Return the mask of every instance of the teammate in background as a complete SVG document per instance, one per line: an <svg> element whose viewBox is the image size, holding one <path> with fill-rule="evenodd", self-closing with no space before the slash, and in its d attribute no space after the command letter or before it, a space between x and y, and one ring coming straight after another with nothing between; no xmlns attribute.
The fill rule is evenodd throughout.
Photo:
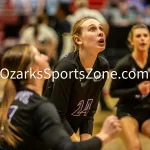
<svg viewBox="0 0 150 150"><path fill-rule="evenodd" d="M150 137L150 81L150 57L149 52L150 40L150 36L148 27L143 24L137 24L132 27L130 33L129 31L128 39L129 45L132 51L131 54L129 54L120 60L117 64L114 70L117 72L118 79L112 79L112 81L110 89L110 93L112 97L119 97L119 101L117 105L117 116L120 118L123 130L121 136L125 143L128 150L140 150L142 149L139 137L139 131L145 135L149 137Z"/></svg>
<svg viewBox="0 0 150 150"><path fill-rule="evenodd" d="M116 116L112 116L108 117L104 123L101 132L91 139L87 141L83 142L73 143L70 139L66 131L65 131L54 106L47 100L41 96L43 87L44 81L47 76L44 72L45 68L49 69L48 58L46 55L40 54L38 50L34 47L30 45L25 44L21 44L13 47L4 54L2 61L2 67L7 69L10 73L6 72L9 78L5 86L4 95L2 100L0 104L0 149L10 150L47 150L51 149L56 150L97 150L101 149L102 145L106 143L116 136L120 130L120 123ZM34 77L31 77L29 72L31 68L33 72L35 71ZM42 72L41 75L37 72Z"/></svg>
<svg viewBox="0 0 150 150"><path fill-rule="evenodd" d="M95 114L99 102L98 98L107 78L107 74L100 77L100 73L102 75L103 71L108 71L109 68L108 63L104 58L100 56L100 52L101 52L105 49L106 39L103 29L103 27L100 22L96 19L92 17L86 17L77 21L74 25L72 29L72 38L74 42L75 47L75 51L67 55L58 62L54 68L54 71L59 73L60 77L53 81L50 77L45 94L45 96L48 97L51 102L55 105L60 116L61 120L65 127L68 133L73 141L79 141L75 133L80 129L80 140L85 140L90 139L92 135L94 114ZM57 76L55 73L55 77Z"/></svg>

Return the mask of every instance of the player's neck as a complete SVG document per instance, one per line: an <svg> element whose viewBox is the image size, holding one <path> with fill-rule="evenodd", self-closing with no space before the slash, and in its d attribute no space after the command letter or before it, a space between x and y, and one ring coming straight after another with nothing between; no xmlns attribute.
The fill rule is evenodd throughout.
<svg viewBox="0 0 150 150"><path fill-rule="evenodd" d="M88 68L92 68L94 64L97 57L97 55L92 55L84 51L80 51L79 49L79 54L80 60L82 64L85 69Z"/></svg>
<svg viewBox="0 0 150 150"><path fill-rule="evenodd" d="M139 67L143 69L145 66L147 62L148 53L146 52L133 52L132 55L133 58Z"/></svg>
<svg viewBox="0 0 150 150"><path fill-rule="evenodd" d="M40 95L42 95L43 88L44 82L41 80L36 80L34 83L34 81L26 85L26 87L34 91Z"/></svg>
<svg viewBox="0 0 150 150"><path fill-rule="evenodd" d="M143 62L147 61L148 53L147 51L143 52L137 51L133 51L132 53L132 57L136 60L142 62Z"/></svg>

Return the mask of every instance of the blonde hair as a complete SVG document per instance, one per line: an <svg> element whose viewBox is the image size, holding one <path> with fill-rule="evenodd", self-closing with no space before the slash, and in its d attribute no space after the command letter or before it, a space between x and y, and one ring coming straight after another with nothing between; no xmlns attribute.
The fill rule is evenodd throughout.
<svg viewBox="0 0 150 150"><path fill-rule="evenodd" d="M8 79L5 85L4 89L4 93L3 98L0 104L0 141L4 140L10 145L14 147L16 146L19 141L22 141L22 139L14 133L18 132L18 129L8 121L8 112L11 105L13 101L16 94L16 89L20 87L25 85L27 79L23 78L24 79ZM34 54L32 50L33 47L27 44L20 44L13 47L5 53L2 59L2 67L7 69L11 78L12 72L10 71L20 71L24 72L31 63L32 62L34 61Z"/></svg>
<svg viewBox="0 0 150 150"><path fill-rule="evenodd" d="M133 50L133 46L131 44L132 38L133 40L133 35L135 30L141 28L147 29L148 31L149 33L149 31L148 27L144 24L137 24L135 25L131 28L129 33L128 36L127 40L128 42L128 47L132 50Z"/></svg>
<svg viewBox="0 0 150 150"><path fill-rule="evenodd" d="M99 21L99 20L93 17L89 16L87 17L82 18L76 22L73 26L71 31L72 39L74 43L75 49L76 50L79 48L77 43L75 42L74 37L76 36L80 36L82 31L82 27L81 26L85 21L90 19L94 19L98 21Z"/></svg>

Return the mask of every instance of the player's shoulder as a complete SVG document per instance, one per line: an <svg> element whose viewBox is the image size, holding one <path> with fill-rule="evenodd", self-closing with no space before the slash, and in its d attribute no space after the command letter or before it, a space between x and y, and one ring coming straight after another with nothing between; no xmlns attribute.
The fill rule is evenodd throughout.
<svg viewBox="0 0 150 150"><path fill-rule="evenodd" d="M30 102L36 103L40 102L44 102L48 101L45 97L41 96L36 93L34 93L30 98Z"/></svg>
<svg viewBox="0 0 150 150"><path fill-rule="evenodd" d="M77 62L78 58L77 60L78 54L78 53L76 50L75 52L69 53L65 55L62 59L58 61L54 68L54 70L63 71L74 71L78 63Z"/></svg>
<svg viewBox="0 0 150 150"><path fill-rule="evenodd" d="M28 109L33 109L37 107L39 105L44 102L48 102L48 101L45 97L41 97L40 95L33 91L27 88L22 88L24 89L19 90L16 95L15 97L15 101L18 102L18 105L25 105L23 106L30 108Z"/></svg>
<svg viewBox="0 0 150 150"><path fill-rule="evenodd" d="M128 54L126 55L119 60L118 63L119 64L125 64L129 63L131 58L131 54Z"/></svg>
<svg viewBox="0 0 150 150"><path fill-rule="evenodd" d="M148 61L150 61L150 50L148 53Z"/></svg>
<svg viewBox="0 0 150 150"><path fill-rule="evenodd" d="M97 59L100 65L100 66L104 67L109 68L109 63L105 57L103 56L105 55L99 54L98 53Z"/></svg>
<svg viewBox="0 0 150 150"><path fill-rule="evenodd" d="M132 66L132 63L131 54L127 54L127 55L121 58L117 63L115 67L116 68L120 68L125 69L126 67L126 69Z"/></svg>

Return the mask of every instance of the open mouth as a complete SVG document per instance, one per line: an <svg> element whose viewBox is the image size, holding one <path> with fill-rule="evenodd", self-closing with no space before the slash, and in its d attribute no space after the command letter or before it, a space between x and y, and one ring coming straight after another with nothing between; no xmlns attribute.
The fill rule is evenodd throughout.
<svg viewBox="0 0 150 150"><path fill-rule="evenodd" d="M144 43L139 44L142 46L143 46L147 45Z"/></svg>
<svg viewBox="0 0 150 150"><path fill-rule="evenodd" d="M100 44L104 44L104 42L105 42L103 38L102 38L97 42Z"/></svg>

